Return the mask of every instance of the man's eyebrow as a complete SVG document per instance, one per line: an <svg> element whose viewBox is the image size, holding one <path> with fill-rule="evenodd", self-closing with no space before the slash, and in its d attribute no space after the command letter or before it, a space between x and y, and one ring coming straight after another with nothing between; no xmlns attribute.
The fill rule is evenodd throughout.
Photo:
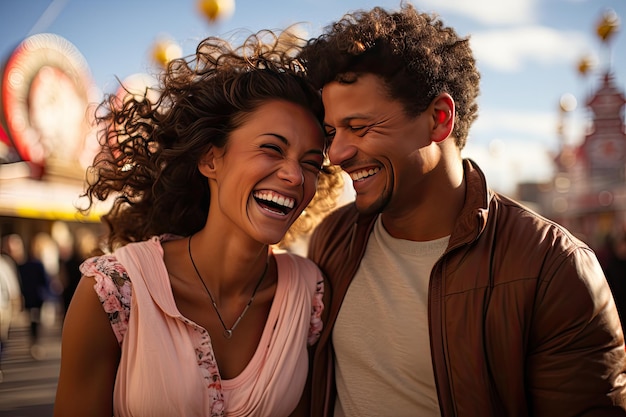
<svg viewBox="0 0 626 417"><path fill-rule="evenodd" d="M363 120L367 119L368 120L372 118L372 115L368 114L356 114L348 116L347 116L338 121L341 124L348 124L353 120L357 119L359 120ZM325 126L329 126L333 127L331 125L325 122L324 123Z"/></svg>

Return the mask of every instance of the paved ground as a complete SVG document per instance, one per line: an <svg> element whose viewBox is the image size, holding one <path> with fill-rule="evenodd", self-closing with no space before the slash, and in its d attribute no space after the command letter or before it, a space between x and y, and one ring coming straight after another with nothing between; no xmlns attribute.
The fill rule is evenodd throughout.
<svg viewBox="0 0 626 417"><path fill-rule="evenodd" d="M42 322L40 343L31 352L29 340L29 330L27 318L21 316L15 320L10 333L9 339L4 345L1 365L2 375L2 382L0 382L0 417L51 417L52 413L60 362L61 323L57 317L48 315Z"/></svg>

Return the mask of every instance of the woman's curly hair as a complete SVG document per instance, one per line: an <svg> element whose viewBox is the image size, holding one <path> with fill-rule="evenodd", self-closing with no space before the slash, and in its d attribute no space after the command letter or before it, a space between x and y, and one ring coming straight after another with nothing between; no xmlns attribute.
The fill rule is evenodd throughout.
<svg viewBox="0 0 626 417"><path fill-rule="evenodd" d="M449 93L455 101L456 107L455 127L453 133L457 145L461 150L465 145L470 126L477 116L478 107L476 101L479 91L480 76L467 38L460 38L452 28L445 26L436 16L418 12L411 4L404 3L399 11L391 13L377 6L369 11L359 11L344 15L342 19L327 27L322 35L309 41L299 55L312 82L319 89L329 82L336 81L347 83L354 82L359 73L371 73L381 76L385 81L391 98L401 100L408 115L415 116L424 111L436 96L442 93Z"/></svg>
<svg viewBox="0 0 626 417"><path fill-rule="evenodd" d="M171 61L160 76L156 99L151 99L148 90L142 97L130 92L107 96L100 105L96 115L98 124L103 127L99 132L100 149L87 173L87 189L88 205L83 211L90 211L96 202L112 199L110 211L102 217L108 228L104 246L107 250L165 233L183 236L195 233L206 224L210 199L208 182L197 169L198 162L211 146L224 147L232 131L245 123L246 116L268 100L281 99L310 109L321 124L323 120L323 108L319 92L304 78L301 63L294 57L298 50L293 38L266 30L249 36L240 47L234 47L226 40L214 37L205 38L198 46L194 55ZM316 196L289 231L286 242L299 234L309 232L333 206L342 182L339 171L327 163L320 174Z"/></svg>

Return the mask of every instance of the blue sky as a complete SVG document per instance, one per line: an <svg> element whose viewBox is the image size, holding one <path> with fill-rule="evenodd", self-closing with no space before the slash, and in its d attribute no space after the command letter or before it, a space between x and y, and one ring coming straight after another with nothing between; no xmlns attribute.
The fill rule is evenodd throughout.
<svg viewBox="0 0 626 417"><path fill-rule="evenodd" d="M611 40L609 50L596 35L596 24L606 9L615 10L622 24L626 24L626 0L412 0L418 9L439 14L447 25L452 26L462 35L470 35L482 76L479 118L472 129L464 155L475 159L487 173L493 188L511 194L517 181L546 180L551 174L550 154L558 149L557 127L560 97L567 93L573 94L578 103L576 110L567 114L565 134L568 143L581 143L589 116L584 103L598 83L600 72L610 60L618 87L626 91L626 39L623 25ZM346 12L377 5L396 9L401 1L377 0L237 0L231 17L211 23L197 10L197 0L55 0L0 0L0 59L5 60L22 39L32 34L46 32L57 34L71 42L85 58L99 92L114 92L117 86L116 78L124 79L134 74L155 72L151 56L152 47L158 38L167 37L178 43L185 55L192 53L199 40L209 35L225 35L242 28L251 31L280 28L300 22L311 37L319 34L322 28ZM585 77L578 72L578 61L585 56L591 56L595 65Z"/></svg>

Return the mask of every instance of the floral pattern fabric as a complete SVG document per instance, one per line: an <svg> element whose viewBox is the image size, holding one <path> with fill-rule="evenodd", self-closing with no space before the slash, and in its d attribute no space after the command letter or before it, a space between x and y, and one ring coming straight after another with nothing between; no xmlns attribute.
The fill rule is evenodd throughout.
<svg viewBox="0 0 626 417"><path fill-rule="evenodd" d="M81 273L86 276L93 276L96 280L95 290L108 316L113 330L119 343L121 344L128 326L130 311L130 305L132 293L132 285L125 269L117 260L114 255L104 255L86 260L80 267ZM323 303L324 285L323 280L316 283L315 295L312 301L311 324L309 331L308 342L310 346L316 343L320 336L323 326L321 318L324 307Z"/></svg>
<svg viewBox="0 0 626 417"><path fill-rule="evenodd" d="M84 276L90 276L95 278L94 288L102 304L104 310L108 315L112 328L120 346L124 343L124 338L127 333L131 311L131 303L133 292L133 286L127 271L118 259L113 255L104 255L86 260L81 266L81 271ZM206 330L186 318L180 317L194 332L198 332L200 342L195 347L197 364L205 382L205 386L208 390L208 396L211 401L211 416L226 416L222 381L212 348L210 336ZM312 299L310 320L307 339L307 343L311 345L318 341L323 326L321 316L324 307L322 302L324 287L321 277L316 284Z"/></svg>

